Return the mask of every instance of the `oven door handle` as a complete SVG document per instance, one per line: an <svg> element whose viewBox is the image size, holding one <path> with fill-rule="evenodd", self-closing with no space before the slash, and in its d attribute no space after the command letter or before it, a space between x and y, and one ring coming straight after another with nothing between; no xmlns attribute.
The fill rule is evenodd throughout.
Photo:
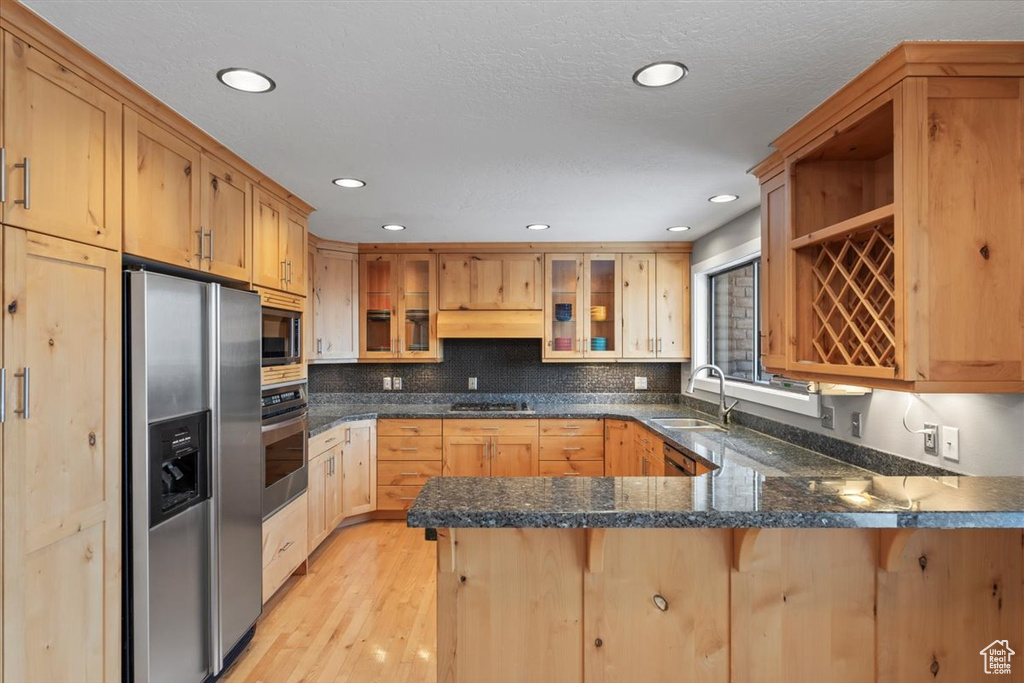
<svg viewBox="0 0 1024 683"><path fill-rule="evenodd" d="M270 431L283 430L299 424L307 422L308 416L306 412L304 412L297 417L285 421L262 425L261 429L261 433L265 434Z"/></svg>

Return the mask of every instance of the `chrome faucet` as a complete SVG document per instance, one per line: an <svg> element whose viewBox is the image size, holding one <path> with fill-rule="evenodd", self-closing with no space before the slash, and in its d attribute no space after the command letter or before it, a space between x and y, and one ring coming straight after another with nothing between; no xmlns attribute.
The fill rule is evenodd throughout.
<svg viewBox="0 0 1024 683"><path fill-rule="evenodd" d="M731 411L739 404L738 400L727 406L725 392L725 378L724 373L717 365L711 364L704 364L694 369L691 373L687 386L686 393L692 394L694 391L695 380L701 371L707 369L710 374L717 373L719 379L720 389L720 401L718 413L719 419L725 424L729 424L729 418Z"/></svg>

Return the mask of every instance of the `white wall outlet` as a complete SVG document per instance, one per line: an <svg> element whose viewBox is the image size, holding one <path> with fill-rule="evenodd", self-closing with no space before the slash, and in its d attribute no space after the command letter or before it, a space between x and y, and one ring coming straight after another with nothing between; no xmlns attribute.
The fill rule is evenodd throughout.
<svg viewBox="0 0 1024 683"><path fill-rule="evenodd" d="M468 377L468 390L478 390L478 377Z"/></svg>
<svg viewBox="0 0 1024 683"><path fill-rule="evenodd" d="M925 431L923 434L924 440L924 453L931 455L938 455L939 424L933 423L929 423L925 422L923 426Z"/></svg>
<svg viewBox="0 0 1024 683"><path fill-rule="evenodd" d="M392 377L383 377L383 388L386 392L392 390Z"/></svg>
<svg viewBox="0 0 1024 683"><path fill-rule="evenodd" d="M943 426L941 430L941 444L942 456L947 460L955 462L959 462L959 428L953 427Z"/></svg>
<svg viewBox="0 0 1024 683"><path fill-rule="evenodd" d="M862 413L858 411L853 411L851 417L851 433L854 438L862 438L863 421L862 423Z"/></svg>
<svg viewBox="0 0 1024 683"><path fill-rule="evenodd" d="M634 390L648 390L648 378L645 376L635 376L634 381Z"/></svg>
<svg viewBox="0 0 1024 683"><path fill-rule="evenodd" d="M403 381L401 377L394 377L392 380L393 390L399 391L403 389Z"/></svg>

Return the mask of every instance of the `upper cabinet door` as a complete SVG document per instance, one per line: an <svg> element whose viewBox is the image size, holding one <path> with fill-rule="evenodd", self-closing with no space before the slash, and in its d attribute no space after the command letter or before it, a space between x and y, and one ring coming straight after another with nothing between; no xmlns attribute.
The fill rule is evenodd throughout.
<svg viewBox="0 0 1024 683"><path fill-rule="evenodd" d="M5 176L7 193L3 220L8 224L116 250L121 242L122 197L122 106L118 101L9 33L4 33L4 141L6 152Z"/></svg>
<svg viewBox="0 0 1024 683"><path fill-rule="evenodd" d="M550 359L573 359L583 357L584 322L586 318L582 311L585 301L583 290L584 269L582 254L547 254L546 258L545 279L545 343L542 357Z"/></svg>
<svg viewBox="0 0 1024 683"><path fill-rule="evenodd" d="M542 256L538 254L440 254L440 310L539 310L543 309L542 284Z"/></svg>
<svg viewBox="0 0 1024 683"><path fill-rule="evenodd" d="M654 254L623 254L622 259L622 340L623 358L653 358L656 354L656 263Z"/></svg>
<svg viewBox="0 0 1024 683"><path fill-rule="evenodd" d="M616 254L587 254L585 258L585 300L583 310L586 322L583 347L585 357L598 359L603 358L621 358L623 354L620 342L621 322L620 300L622 288L621 257Z"/></svg>
<svg viewBox="0 0 1024 683"><path fill-rule="evenodd" d="M8 227L4 237L4 301L19 304L4 311L3 330L8 408L3 434L5 459L2 464L3 510L3 678L8 681L120 680L121 490L121 259L117 252Z"/></svg>
<svg viewBox="0 0 1024 683"><path fill-rule="evenodd" d="M657 330L655 348L657 359L687 359L691 356L690 345L690 253L659 253L656 258Z"/></svg>
<svg viewBox="0 0 1024 683"><path fill-rule="evenodd" d="M284 229L285 214L286 210L282 201L258 188L253 189L253 262L252 283L256 285L277 289L284 289L286 280L286 266L281 251L281 235Z"/></svg>
<svg viewBox="0 0 1024 683"><path fill-rule="evenodd" d="M289 208L286 212L284 227L281 233L281 257L285 264L285 278L284 287L288 291L305 296L307 287L305 266L307 225L307 219Z"/></svg>
<svg viewBox="0 0 1024 683"><path fill-rule="evenodd" d="M398 357L398 335L395 321L398 316L397 276L399 256L394 254L367 254L360 257L359 286L361 323L359 327L360 343L360 358L374 359Z"/></svg>
<svg viewBox="0 0 1024 683"><path fill-rule="evenodd" d="M250 181L234 169L215 158L204 154L201 163L201 234L206 240L204 245L205 269L215 274L236 280L248 282L251 278L252 242L252 187Z"/></svg>
<svg viewBox="0 0 1024 683"><path fill-rule="evenodd" d="M789 236L786 218L787 197L786 176L783 171L766 182L761 186L761 274L760 278L761 316L761 359L764 366L769 372L782 372L786 366L785 301L785 263L789 247Z"/></svg>
<svg viewBox="0 0 1024 683"><path fill-rule="evenodd" d="M323 360L355 360L358 355L358 264L356 254L326 250L321 250L315 255L313 285L308 296L313 314L313 336L310 357Z"/></svg>
<svg viewBox="0 0 1024 683"><path fill-rule="evenodd" d="M124 113L125 164L124 175L124 252L181 267L200 269L204 264L202 257L207 253L200 229L200 150L126 107Z"/></svg>
<svg viewBox="0 0 1024 683"><path fill-rule="evenodd" d="M400 357L406 358L435 359L439 357L439 344L437 336L437 289L436 256L431 254L406 254L401 256L401 267L398 272L399 282L399 319Z"/></svg>

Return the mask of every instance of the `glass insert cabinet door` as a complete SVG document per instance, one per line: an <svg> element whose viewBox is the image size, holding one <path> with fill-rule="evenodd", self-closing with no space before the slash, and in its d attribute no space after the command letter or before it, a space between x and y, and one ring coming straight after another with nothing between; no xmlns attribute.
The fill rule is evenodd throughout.
<svg viewBox="0 0 1024 683"><path fill-rule="evenodd" d="M619 333L621 329L620 296L622 289L621 259L619 255L603 254L589 254L584 256L584 285L585 299L581 316L584 321L582 350L585 358L618 358L623 357Z"/></svg>
<svg viewBox="0 0 1024 683"><path fill-rule="evenodd" d="M400 355L404 358L436 358L438 341L436 331L437 303L437 288L436 255L403 255L401 259L400 282L400 310L399 333Z"/></svg>
<svg viewBox="0 0 1024 683"><path fill-rule="evenodd" d="M545 335L544 358L578 358L583 356L583 344L586 314L584 312L585 298L583 291L584 262L581 254L547 254L546 259L545 276L546 280L545 295Z"/></svg>
<svg viewBox="0 0 1024 683"><path fill-rule="evenodd" d="M361 258L360 290L363 315L362 328L360 332L362 357L371 358L388 358L397 356L398 346L398 334L395 319L398 312L396 278L399 262L399 255L368 255Z"/></svg>

